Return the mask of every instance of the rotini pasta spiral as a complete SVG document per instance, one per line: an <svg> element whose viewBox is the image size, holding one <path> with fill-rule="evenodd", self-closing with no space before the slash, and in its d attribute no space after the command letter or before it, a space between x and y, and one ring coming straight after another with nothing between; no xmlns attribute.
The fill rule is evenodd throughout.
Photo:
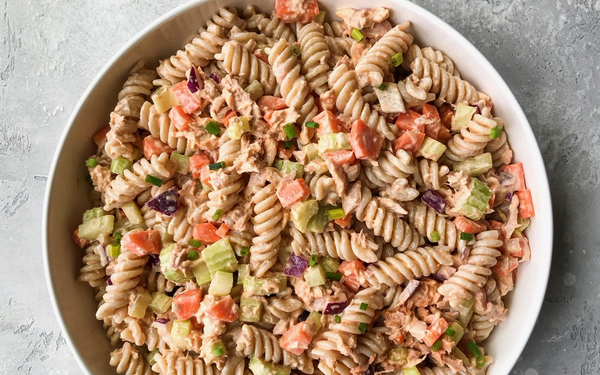
<svg viewBox="0 0 600 375"><path fill-rule="evenodd" d="M297 109L300 113L298 123L302 124L306 121L311 120L317 113L317 108L314 102L314 98L310 93L310 88L305 77L301 75L301 66L296 57L292 54L290 44L284 39L280 39L271 49L269 53L268 59L273 68L277 82L280 86L281 94L287 106Z"/></svg>
<svg viewBox="0 0 600 375"><path fill-rule="evenodd" d="M325 36L325 40L330 51L330 55L329 64L331 68L335 67L338 62L345 56L351 56L351 48L353 44L354 40L348 37L337 37Z"/></svg>
<svg viewBox="0 0 600 375"><path fill-rule="evenodd" d="M111 182L105 193L105 204L104 209L107 211L120 207L133 199L139 194L151 186L146 180L147 175L151 175L164 181L170 179L174 172L174 164L169 158L169 154L165 153L159 155L152 155L150 161L144 158L139 160L133 165L132 170L126 170Z"/></svg>
<svg viewBox="0 0 600 375"><path fill-rule="evenodd" d="M374 286L379 286L383 284L391 287L402 283L408 280L419 278L433 274L437 271L440 265L444 265L448 266L452 265L452 259L449 248L440 246L433 247L421 247L415 250L409 250L381 260L368 266L366 272L368 281Z"/></svg>
<svg viewBox="0 0 600 375"><path fill-rule="evenodd" d="M293 239L292 243L292 247L296 255L303 255L308 257L312 254L317 254L350 261L358 259L369 263L377 261L377 257L376 252L379 248L377 244L365 234L360 234L350 230L342 229L320 233L303 233L292 226L290 229L290 233Z"/></svg>
<svg viewBox="0 0 600 375"><path fill-rule="evenodd" d="M370 188L382 188L392 184L396 180L400 178L405 178L417 171L413 164L411 155L403 149L399 149L395 154L389 151L383 151L377 160L377 166L366 166L363 170L366 177L364 180Z"/></svg>
<svg viewBox="0 0 600 375"><path fill-rule="evenodd" d="M131 344L125 343L122 348L114 350L111 354L110 363L111 366L116 367L116 371L118 374L133 375L150 375L155 374L142 354L137 351Z"/></svg>
<svg viewBox="0 0 600 375"><path fill-rule="evenodd" d="M244 375L246 371L246 360L241 357L233 357L228 359L221 371L221 375Z"/></svg>
<svg viewBox="0 0 600 375"><path fill-rule="evenodd" d="M439 65L443 69L452 75L460 78L460 74L457 69L453 61L446 55L441 52L430 47L421 48L416 44L412 44L403 56L404 59L402 65L405 70L411 70L411 63L417 58L424 58L431 62Z"/></svg>
<svg viewBox="0 0 600 375"><path fill-rule="evenodd" d="M383 82L385 77L390 71L392 64L391 57L398 53L405 53L413 42L413 36L405 31L410 25L408 21L394 27L385 34L382 38L378 40L358 62L355 69L360 87L364 87L368 85L376 87L380 86Z"/></svg>
<svg viewBox="0 0 600 375"><path fill-rule="evenodd" d="M311 174L306 177L306 182L308 183L312 196L317 200L326 202L330 204L335 204L339 197L336 191L336 186L334 178L324 174L322 175Z"/></svg>
<svg viewBox="0 0 600 375"><path fill-rule="evenodd" d="M276 194L276 188L274 183L266 186L256 193L252 198L254 205L254 230L258 236L253 238L250 250L250 265L256 276L262 276L276 263L278 249L281 238L280 234L285 224L283 218L283 209Z"/></svg>
<svg viewBox="0 0 600 375"><path fill-rule="evenodd" d="M115 347L119 343L121 342L121 335L120 331L123 330L109 318L105 318L103 322L103 326L106 331L106 335L110 342L111 346Z"/></svg>
<svg viewBox="0 0 600 375"><path fill-rule="evenodd" d="M294 34L289 26L276 16L275 11L273 11L270 18L262 16L258 24L259 30L269 38L273 38L277 40L283 39L290 43L294 43L296 40Z"/></svg>
<svg viewBox="0 0 600 375"><path fill-rule="evenodd" d="M444 165L440 165L435 161L426 159L422 159L416 163L415 172L413 176L418 185L428 189L439 190L445 182L445 177L450 171L448 167Z"/></svg>
<svg viewBox="0 0 600 375"><path fill-rule="evenodd" d="M180 351L169 351L166 353L157 353L153 359L157 362L152 366L152 370L161 375L217 375L221 372L213 365L208 365L200 358L194 358L190 356L183 356Z"/></svg>
<svg viewBox="0 0 600 375"><path fill-rule="evenodd" d="M470 322L468 329L473 333L473 339L477 344L488 338L494 328L502 320L497 317L493 317L486 313L477 311L477 308ZM496 282L493 278L489 278L486 283L483 289L485 290L487 303L504 310L504 305Z"/></svg>
<svg viewBox="0 0 600 375"><path fill-rule="evenodd" d="M266 310L273 316L280 320L283 320L296 318L303 312L303 304L297 297L292 296L293 292L291 288L287 288L282 292L278 293L276 296L267 298L266 301Z"/></svg>
<svg viewBox="0 0 600 375"><path fill-rule="evenodd" d="M357 346L354 352L358 354L359 362L360 364L364 364L371 358L378 358L374 363L381 362L382 357L389 347L388 342L383 334L379 333L371 332L367 332L364 334L359 336L357 340Z"/></svg>
<svg viewBox="0 0 600 375"><path fill-rule="evenodd" d="M150 269L147 275L146 280L146 288L151 292L158 292L163 293L168 292L172 292L175 286L175 284L171 281L166 279L164 275L158 270L154 269Z"/></svg>
<svg viewBox="0 0 600 375"><path fill-rule="evenodd" d="M171 123L168 112L160 113L152 103L145 101L141 108L138 126L149 131L151 135L159 139L177 152L183 154L189 155L192 151L188 146L188 140L182 136L177 136L174 134L178 131Z"/></svg>
<svg viewBox="0 0 600 375"><path fill-rule="evenodd" d="M489 141L484 148L484 152L488 152L492 154L493 167L498 168L511 162L513 155L513 153L508 143L506 134L503 130L500 137Z"/></svg>
<svg viewBox="0 0 600 375"><path fill-rule="evenodd" d="M503 243L499 238L499 233L495 229L478 234L476 238L476 242L467 259L466 263L460 266L455 274L447 280L438 288L438 292L446 298L452 307L456 307L473 296L479 289L483 287L492 272L490 268L494 266L497 262L496 258L502 254L497 250Z"/></svg>
<svg viewBox="0 0 600 375"><path fill-rule="evenodd" d="M420 202L406 202L405 207L408 212L408 216L409 224L417 230L421 236L427 237L430 242L435 242L439 245L447 246L452 250L458 247L460 232L456 228L453 222L440 215L432 208ZM433 236L433 231L437 232L440 239L438 241L434 241Z"/></svg>
<svg viewBox="0 0 600 375"><path fill-rule="evenodd" d="M188 220L187 217L188 207L181 207L169 222L167 228L167 232L171 235L173 235L173 240L178 243L183 245L187 245L189 241L192 237L193 227Z"/></svg>
<svg viewBox="0 0 600 375"><path fill-rule="evenodd" d="M448 143L444 156L451 162L456 163L481 154L490 140L490 133L492 129L498 126L496 119L479 114L475 114L472 119L465 128L461 129L460 134L456 134Z"/></svg>
<svg viewBox="0 0 600 375"><path fill-rule="evenodd" d="M328 88L327 83L329 66L325 63L329 60L330 52L324 36L322 25L312 22L303 26L298 23L297 28L298 41L302 52L301 57L302 67L302 71L311 89L315 91L319 95L325 92Z"/></svg>
<svg viewBox="0 0 600 375"><path fill-rule="evenodd" d="M337 359L334 363L330 364L322 360L319 363L318 367L324 375L351 375L353 369L357 367L358 365L352 358L348 357L343 357Z"/></svg>
<svg viewBox="0 0 600 375"><path fill-rule="evenodd" d="M323 25L324 32L326 36L333 37L341 37L344 35L345 29L343 22L337 21L333 21L331 22L324 22Z"/></svg>
<svg viewBox="0 0 600 375"><path fill-rule="evenodd" d="M99 246L99 251L105 251L100 245L93 245L87 247L85 251L86 253L83 258L84 266L80 270L78 280L80 281L89 283L93 287L98 287L105 284L105 269L101 262L101 258L95 251Z"/></svg>

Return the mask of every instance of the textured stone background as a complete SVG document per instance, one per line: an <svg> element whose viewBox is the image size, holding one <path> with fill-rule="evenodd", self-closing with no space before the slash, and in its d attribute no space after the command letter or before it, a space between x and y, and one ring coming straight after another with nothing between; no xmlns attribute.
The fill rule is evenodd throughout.
<svg viewBox="0 0 600 375"><path fill-rule="evenodd" d="M600 373L598 330L600 324L599 299L599 258L597 250L600 236L595 224L600 201L594 190L598 187L598 167L600 161L598 108L600 73L600 0L416 0L419 4L441 17L474 43L500 72L517 97L530 121L541 147L552 186L556 227L554 259L549 289L539 322L527 348L512 375L565 374L595 375ZM0 274L0 374L76 374L80 372L55 321L43 276L40 229L42 205L47 173L58 140L69 115L90 81L114 53L142 28L183 1L179 0L148 1L144 0L5 0L1 3L0 38L0 245L3 265Z"/></svg>

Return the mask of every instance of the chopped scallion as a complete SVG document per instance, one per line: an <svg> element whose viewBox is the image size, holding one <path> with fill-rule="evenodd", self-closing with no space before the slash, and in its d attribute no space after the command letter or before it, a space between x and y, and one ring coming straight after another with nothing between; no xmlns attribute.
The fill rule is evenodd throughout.
<svg viewBox="0 0 600 375"><path fill-rule="evenodd" d="M319 128L319 124L317 122L311 121L307 121L305 124L305 126L309 128L313 128L315 129Z"/></svg>
<svg viewBox="0 0 600 375"><path fill-rule="evenodd" d="M366 323L362 322L358 325L358 329L361 333L365 333L367 329L367 327L368 327Z"/></svg>
<svg viewBox="0 0 600 375"><path fill-rule="evenodd" d="M309 258L309 266L313 267L317 265L318 263L318 255L316 254L311 254Z"/></svg>
<svg viewBox="0 0 600 375"><path fill-rule="evenodd" d="M156 177L149 174L146 175L145 181L149 183L159 187L162 186L162 180Z"/></svg>
<svg viewBox="0 0 600 375"><path fill-rule="evenodd" d="M317 23L323 24L326 14L326 12L324 11L320 11L320 13L312 20Z"/></svg>
<svg viewBox="0 0 600 375"><path fill-rule="evenodd" d="M461 232L460 235L460 239L462 240L469 241L473 240L473 235L469 233L463 232Z"/></svg>
<svg viewBox="0 0 600 375"><path fill-rule="evenodd" d="M483 355L476 357L476 366L479 368L483 368L485 366L486 362L486 360L484 356Z"/></svg>
<svg viewBox="0 0 600 375"><path fill-rule="evenodd" d="M383 91L384 90L386 89L386 85L385 84L380 84L382 85L378 86L378 89Z"/></svg>
<svg viewBox="0 0 600 375"><path fill-rule="evenodd" d="M430 233L431 240L434 242L436 242L440 241L441 238L439 232L438 232L435 230Z"/></svg>
<svg viewBox="0 0 600 375"><path fill-rule="evenodd" d="M294 46L291 47L291 54L296 57L299 57L301 54L301 50L299 46L294 45Z"/></svg>
<svg viewBox="0 0 600 375"><path fill-rule="evenodd" d="M291 149L292 149L293 145L294 144L290 141L285 141L283 145L284 149L288 150Z"/></svg>
<svg viewBox="0 0 600 375"><path fill-rule="evenodd" d="M220 128L218 124L214 121L210 121L205 127L206 131L213 135L217 136L220 132Z"/></svg>
<svg viewBox="0 0 600 375"><path fill-rule="evenodd" d="M213 221L218 221L221 217L223 213L221 209L217 209L213 215L212 217Z"/></svg>
<svg viewBox="0 0 600 375"><path fill-rule="evenodd" d="M366 311L368 307L368 304L363 302L363 303L360 304L360 310Z"/></svg>
<svg viewBox="0 0 600 375"><path fill-rule="evenodd" d="M403 56L401 52L398 53L392 56L391 60L393 65L396 67L403 63Z"/></svg>
<svg viewBox="0 0 600 375"><path fill-rule="evenodd" d="M456 331L451 328L447 328L445 332L446 335L450 336L454 336L456 333Z"/></svg>
<svg viewBox="0 0 600 375"><path fill-rule="evenodd" d="M198 240L194 239L190 239L190 241L188 243L189 246L196 248L198 248L202 246L202 242Z"/></svg>
<svg viewBox="0 0 600 375"><path fill-rule="evenodd" d="M111 162L111 166L110 168L111 172L115 173L116 174L123 174L124 170L129 169L132 167L132 161L123 157L119 157Z"/></svg>
<svg viewBox="0 0 600 375"><path fill-rule="evenodd" d="M115 258L119 256L120 254L120 245L118 244L109 244L108 247L109 256Z"/></svg>
<svg viewBox="0 0 600 375"><path fill-rule="evenodd" d="M89 158L86 162L86 166L92 168L94 168L96 165L97 167L98 162L95 158Z"/></svg>
<svg viewBox="0 0 600 375"><path fill-rule="evenodd" d="M339 315L335 315L334 319L336 323L340 323L341 321L341 317Z"/></svg>
<svg viewBox="0 0 600 375"><path fill-rule="evenodd" d="M113 237L115 244L119 244L121 243L122 235L122 234L118 232L116 233L115 233Z"/></svg>
<svg viewBox="0 0 600 375"><path fill-rule="evenodd" d="M283 129L285 133L287 138L291 139L295 137L296 137L296 129L295 129L293 124L292 123L288 123L283 126Z"/></svg>
<svg viewBox="0 0 600 375"><path fill-rule="evenodd" d="M245 256L249 254L250 250L250 248L248 247L242 247L240 250L240 254L241 256Z"/></svg>
<svg viewBox="0 0 600 375"><path fill-rule="evenodd" d="M219 356L223 355L224 351L223 347L221 346L218 347L213 349L212 351L214 356Z"/></svg>
<svg viewBox="0 0 600 375"><path fill-rule="evenodd" d="M346 216L344 210L341 208L335 208L327 211L328 217L330 221L338 219L343 218Z"/></svg>
<svg viewBox="0 0 600 375"><path fill-rule="evenodd" d="M353 39L357 42L361 42L364 38L364 36L361 31L357 28L353 28L350 34Z"/></svg>
<svg viewBox="0 0 600 375"><path fill-rule="evenodd" d="M223 161L215 163L214 163L207 165L209 166L209 170L214 170L221 169L226 167L226 163Z"/></svg>
<svg viewBox="0 0 600 375"><path fill-rule="evenodd" d="M502 132L502 128L500 126L496 126L490 130L490 135L488 136L492 139L495 139L500 137Z"/></svg>
<svg viewBox="0 0 600 375"><path fill-rule="evenodd" d="M191 260L195 260L199 258L199 252L193 249L188 250L187 259Z"/></svg>
<svg viewBox="0 0 600 375"><path fill-rule="evenodd" d="M468 343L467 341L467 347L468 349L474 357L478 357L481 356L481 353L479 348L476 343L472 340L471 339Z"/></svg>
<svg viewBox="0 0 600 375"><path fill-rule="evenodd" d="M434 352L437 352L442 346L442 342L439 340L438 340L431 346L431 350Z"/></svg>
<svg viewBox="0 0 600 375"><path fill-rule="evenodd" d="M342 274L337 272L326 272L326 278L330 280L336 281L340 281L342 278Z"/></svg>

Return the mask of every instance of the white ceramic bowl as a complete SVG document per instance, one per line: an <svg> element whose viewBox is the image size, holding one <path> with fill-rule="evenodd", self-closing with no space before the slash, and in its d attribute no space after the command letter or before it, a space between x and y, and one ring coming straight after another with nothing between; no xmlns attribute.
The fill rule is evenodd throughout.
<svg viewBox="0 0 600 375"><path fill-rule="evenodd" d="M117 95L130 69L138 59L143 59L150 65L172 54L222 6L235 6L242 10L246 2L239 0L224 1L194 0L173 10L142 31L117 53L92 82L75 109L60 141L50 174L47 190L43 225L44 255L47 281L54 309L69 346L84 373L98 375L116 373L108 364L111 349L101 323L95 319L96 303L91 289L87 284L76 281L81 262L82 253L71 240L70 234L80 222L82 213L91 206L87 198L89 187L85 180L86 170L83 161L96 151L91 136L107 124L109 115L117 100ZM506 320L499 325L484 345L495 360L488 375L507 375L519 357L532 331L542 304L551 264L553 230L551 204L548 182L540 152L529 124L514 96L497 72L475 47L456 31L434 15L414 4L404 0L372 0L368 5L372 7L382 5L392 10L392 22L410 20L413 26L409 29L421 46L434 46L446 52L454 61L465 78L494 99L496 115L503 118L516 159L523 162L528 186L532 190L536 213L528 232L532 250L532 261L519 266L517 288L509 297L509 313ZM345 0L342 5L332 0L319 0L329 15L339 7L363 8L367 3L359 0ZM274 0L256 0L253 4L263 11L274 8Z"/></svg>

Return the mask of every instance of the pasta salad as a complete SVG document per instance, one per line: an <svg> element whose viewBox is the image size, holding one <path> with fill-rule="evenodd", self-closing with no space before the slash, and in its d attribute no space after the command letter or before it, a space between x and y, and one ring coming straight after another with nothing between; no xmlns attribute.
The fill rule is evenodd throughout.
<svg viewBox="0 0 600 375"><path fill-rule="evenodd" d="M273 13L261 13L250 5L243 11L223 7L178 51L150 70L142 60L132 68L106 127L92 137L99 151L86 160L95 208L88 209L72 237L84 252L79 279L93 287L98 305L96 318L102 322L114 349L109 360L119 374L244 374L265 375L322 374L484 375L494 359L483 348L486 339L507 313L503 299L513 288L519 263L530 259L529 242L524 232L534 214L531 192L527 190L522 163L514 163L502 119L494 115L493 100L463 78L451 58L436 48L416 44L408 21L393 25L388 8L340 9L332 17L319 10L317 0L277 0Z"/></svg>

